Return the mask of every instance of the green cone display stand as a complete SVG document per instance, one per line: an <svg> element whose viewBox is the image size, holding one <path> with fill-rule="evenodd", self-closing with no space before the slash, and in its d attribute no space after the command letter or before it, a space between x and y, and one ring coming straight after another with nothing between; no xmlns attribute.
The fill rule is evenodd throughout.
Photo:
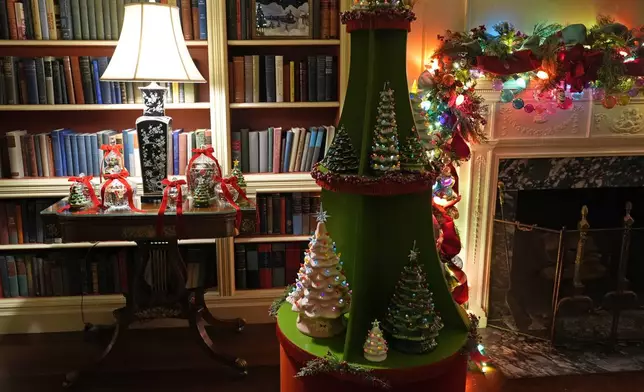
<svg viewBox="0 0 644 392"><path fill-rule="evenodd" d="M295 326L297 315L288 303L283 305L278 314L278 334L282 348L282 392L307 392L318 391L321 383L338 391L372 390L370 386L359 386L333 374L290 380L308 358L322 357L329 351L345 361L372 369L391 381L393 390L415 390L413 385L425 385L442 392L464 392L467 357L460 352L468 340L469 321L463 309L454 302L444 276L444 272L435 247L431 203L431 187L417 188L392 196L334 191L332 186L321 184L325 189L322 193L322 205L330 216L327 222L328 231L336 243L352 293L351 311L346 319L347 325L346 333L327 339L316 339L301 334ZM370 176L370 153L380 91L387 81L394 92L399 139L402 144L412 133L414 124L405 74L407 28L358 29L351 32L351 66L344 108L338 127L344 126L360 159L359 176ZM445 325L437 338L438 346L431 352L418 355L408 355L390 349L386 360L379 363L368 362L363 356L362 345L373 320L384 319L388 304L414 241L420 253L418 260L426 273L429 289L433 292L435 305ZM387 183L382 189L393 186Z"/></svg>

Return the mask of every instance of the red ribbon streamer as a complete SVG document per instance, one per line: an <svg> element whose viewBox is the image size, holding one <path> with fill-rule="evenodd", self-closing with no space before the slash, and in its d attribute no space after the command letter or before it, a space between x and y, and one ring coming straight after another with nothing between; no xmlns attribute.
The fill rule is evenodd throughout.
<svg viewBox="0 0 644 392"><path fill-rule="evenodd" d="M126 195L130 209L135 212L146 212L134 206L133 193L132 189L126 178L129 174L127 170L123 169L121 173L111 174L106 174L105 177L107 180L101 188L101 192L102 208L107 208L104 203L105 201L105 191L108 186L115 180L120 180L124 185L126 189Z"/></svg>
<svg viewBox="0 0 644 392"><path fill-rule="evenodd" d="M162 201L158 212L157 229L157 233L160 237L163 232L163 217L167 208L169 191L173 188L177 189L177 199L176 211L177 221L179 228L178 232L181 232L181 222L180 217L182 216L183 208L183 204L182 185L186 184L186 181L181 179L172 181L166 178L161 183L166 186L164 190L163 195Z"/></svg>
<svg viewBox="0 0 644 392"><path fill-rule="evenodd" d="M209 146L205 148L196 148L192 149L193 155L188 163L186 172L187 180L188 184L192 184L191 177L191 170L189 170L191 166L194 162L199 156L204 155L209 158L213 160L220 176L221 176L221 168L216 157L213 156L214 151L213 147Z"/></svg>
<svg viewBox="0 0 644 392"><path fill-rule="evenodd" d="M238 191L239 196L248 202L251 206L255 207L256 204L250 200L242 189L239 187L238 182L236 177L223 178L220 176L215 176L214 179L216 182L220 183L222 190L223 195L229 204L231 204L236 211L236 228L239 229L241 222L241 209L232 196L226 185L230 185L236 190ZM255 208L256 214L256 219L258 219L258 212L256 208Z"/></svg>
<svg viewBox="0 0 644 392"><path fill-rule="evenodd" d="M74 182L81 182L90 189L90 197L92 201L93 205L93 209L98 208L101 204L96 195L92 186L91 181L93 177L89 175L88 176L78 177L70 177L67 181ZM57 213L61 213L70 209L72 205L68 204L58 210Z"/></svg>
<svg viewBox="0 0 644 392"><path fill-rule="evenodd" d="M599 51L587 50L581 44L577 44L569 49L558 54L558 59L561 65L561 69L565 74L564 82L570 85L571 91L576 92L581 92L587 83L597 79L599 69L603 60L603 53Z"/></svg>

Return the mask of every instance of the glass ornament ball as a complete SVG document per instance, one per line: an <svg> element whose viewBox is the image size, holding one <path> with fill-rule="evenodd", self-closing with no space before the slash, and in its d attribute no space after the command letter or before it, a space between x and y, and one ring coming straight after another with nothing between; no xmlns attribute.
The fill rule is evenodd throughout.
<svg viewBox="0 0 644 392"><path fill-rule="evenodd" d="M503 103L507 103L513 100L514 98L514 93L510 90L505 90L501 93L501 97L500 98Z"/></svg>
<svg viewBox="0 0 644 392"><path fill-rule="evenodd" d="M535 112L540 115L540 114L544 113L545 109L546 110L544 106L542 105L537 105L535 108Z"/></svg>
<svg viewBox="0 0 644 392"><path fill-rule="evenodd" d="M504 90L503 89L504 84L502 80L497 78L492 81L492 86L493 90L498 91Z"/></svg>
<svg viewBox="0 0 644 392"><path fill-rule="evenodd" d="M617 103L617 99L613 96L607 96L602 100L602 104L605 108L610 109L614 108Z"/></svg>
<svg viewBox="0 0 644 392"><path fill-rule="evenodd" d="M524 106L524 111L527 113L532 113L535 109L534 105L529 103Z"/></svg>
<svg viewBox="0 0 644 392"><path fill-rule="evenodd" d="M430 87L434 84L432 76L429 71L424 71L420 76L418 79L418 87L422 89L426 89Z"/></svg>
<svg viewBox="0 0 644 392"><path fill-rule="evenodd" d="M523 108L524 108L525 104L523 100L524 99L518 98L512 102L512 106L516 109L519 110Z"/></svg>
<svg viewBox="0 0 644 392"><path fill-rule="evenodd" d="M447 86L450 87L456 82L454 75L450 74L445 74L442 79L442 83Z"/></svg>
<svg viewBox="0 0 644 392"><path fill-rule="evenodd" d="M628 91L628 96L632 97L636 97L639 93L639 89L635 88L633 88Z"/></svg>
<svg viewBox="0 0 644 392"><path fill-rule="evenodd" d="M598 88L593 91L593 98L594 100L603 101L606 96L605 94L605 90L601 88Z"/></svg>
<svg viewBox="0 0 644 392"><path fill-rule="evenodd" d="M103 205L107 208L106 212L126 211L130 209L125 181L129 181L126 179L114 179L105 189L104 194ZM130 185L130 189L134 192L135 186ZM133 193L132 197L134 197Z"/></svg>
<svg viewBox="0 0 644 392"><path fill-rule="evenodd" d="M631 97L628 95L623 95L618 98L618 104L624 106L629 104Z"/></svg>
<svg viewBox="0 0 644 392"><path fill-rule="evenodd" d="M224 193L221 182L215 184L215 191L217 198L223 205L230 204ZM231 197L233 202L237 201L239 196L239 192L235 188L229 184L223 184L228 191Z"/></svg>
<svg viewBox="0 0 644 392"><path fill-rule="evenodd" d="M644 78L641 77L639 78L635 81L635 85L638 87L644 87Z"/></svg>
<svg viewBox="0 0 644 392"><path fill-rule="evenodd" d="M420 103L420 106L424 111L429 112L432 106L431 102L427 100L425 100Z"/></svg>

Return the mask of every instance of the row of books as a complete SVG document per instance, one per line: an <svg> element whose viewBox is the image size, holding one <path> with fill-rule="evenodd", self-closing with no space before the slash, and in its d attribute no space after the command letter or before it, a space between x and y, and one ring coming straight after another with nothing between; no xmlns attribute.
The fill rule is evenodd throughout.
<svg viewBox="0 0 644 392"><path fill-rule="evenodd" d="M337 62L336 57L327 55L309 56L304 60L285 60L283 55L249 55L245 56L234 56L233 61L229 63L229 80L230 98L232 102L239 103L274 102L320 102L337 100Z"/></svg>
<svg viewBox="0 0 644 392"><path fill-rule="evenodd" d="M124 8L126 4L144 2L127 0L0 0L0 39L25 40L118 40L123 26L124 14ZM207 40L207 23L206 0L164 0L159 2L178 6L184 36L185 40Z"/></svg>
<svg viewBox="0 0 644 392"><path fill-rule="evenodd" d="M10 178L35 177L56 177L77 176L81 174L100 176L103 152L100 148L104 144L123 144L123 164L131 176L141 176L141 170L137 132L134 128L120 131L112 130L104 130L94 133L77 133L68 129L57 129L48 133L30 134L23 130L6 132L6 141L0 150L9 157ZM170 148L173 153L169 158L169 175L185 175L185 169L192 154L192 149L205 145L212 145L211 129L201 129L193 131L173 130Z"/></svg>
<svg viewBox="0 0 644 392"><path fill-rule="evenodd" d="M72 249L64 251L35 254L0 255L0 298L59 296L68 296L86 294L112 294L127 293L130 285L128 278L131 274L130 267L135 265L135 260L138 256L135 248L122 248L118 249L94 249L86 259L87 250ZM216 264L211 262L216 255L213 247L207 245L202 247L189 247L180 249L186 261L186 288L213 287L217 286ZM150 265L144 278L148 284L152 283L157 275L153 264Z"/></svg>
<svg viewBox="0 0 644 392"><path fill-rule="evenodd" d="M295 8L294 5L305 3L308 5L307 16L310 22L311 38L316 39L337 39L339 32L338 26L339 14L339 0L312 0L296 2L264 1L238 0L226 0L227 22L227 35L229 40L247 40L253 38L252 29L257 28L257 21L252 19L258 12L251 7L258 3L270 6L278 5L282 14L288 14L288 11L294 12L289 7ZM303 11L302 5L299 5L300 10Z"/></svg>
<svg viewBox="0 0 644 392"><path fill-rule="evenodd" d="M320 193L304 193L296 192L289 194L280 194L276 193L270 194L258 194L256 199L259 221L257 226L259 234L278 234L307 235L313 232L316 227L316 215L320 208Z"/></svg>
<svg viewBox="0 0 644 392"><path fill-rule="evenodd" d="M235 284L237 289L262 289L282 287L295 281L307 243L295 242L297 243L249 244L235 244Z"/></svg>
<svg viewBox="0 0 644 392"><path fill-rule="evenodd" d="M108 57L67 56L60 58L49 57L19 58L12 56L6 56L0 59L0 104L110 104L143 103L143 99L139 89L140 83L113 82L100 81L100 77L107 67L109 61ZM168 83L167 99L168 103L194 103L196 98L195 85L191 83Z"/></svg>
<svg viewBox="0 0 644 392"><path fill-rule="evenodd" d="M306 172L311 170L314 164L318 162L324 157L330 146L335 134L335 126L320 126L307 128L293 128L284 131L281 127L270 127L265 130L255 130L243 129L232 132L231 140L232 144L232 159L240 161L243 173L257 173Z"/></svg>
<svg viewBox="0 0 644 392"><path fill-rule="evenodd" d="M4 200L0 202L0 245L38 243L54 242L54 238L48 238L47 234L44 228L43 222L40 216L40 212L56 202L58 199L28 199L24 198L19 200Z"/></svg>

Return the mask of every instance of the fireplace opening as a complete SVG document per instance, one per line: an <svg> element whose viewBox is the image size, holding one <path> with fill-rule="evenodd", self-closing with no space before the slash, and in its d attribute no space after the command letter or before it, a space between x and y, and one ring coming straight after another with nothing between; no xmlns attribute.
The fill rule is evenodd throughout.
<svg viewBox="0 0 644 392"><path fill-rule="evenodd" d="M594 341L606 339L631 339L644 340L644 188L623 187L619 188L545 189L504 192L498 204L494 232L490 291L489 324L560 342L575 341ZM633 220L626 243L624 233L626 205L631 202L630 216ZM586 209L583 232L578 230L584 205ZM511 224L517 221L524 225Z"/></svg>

